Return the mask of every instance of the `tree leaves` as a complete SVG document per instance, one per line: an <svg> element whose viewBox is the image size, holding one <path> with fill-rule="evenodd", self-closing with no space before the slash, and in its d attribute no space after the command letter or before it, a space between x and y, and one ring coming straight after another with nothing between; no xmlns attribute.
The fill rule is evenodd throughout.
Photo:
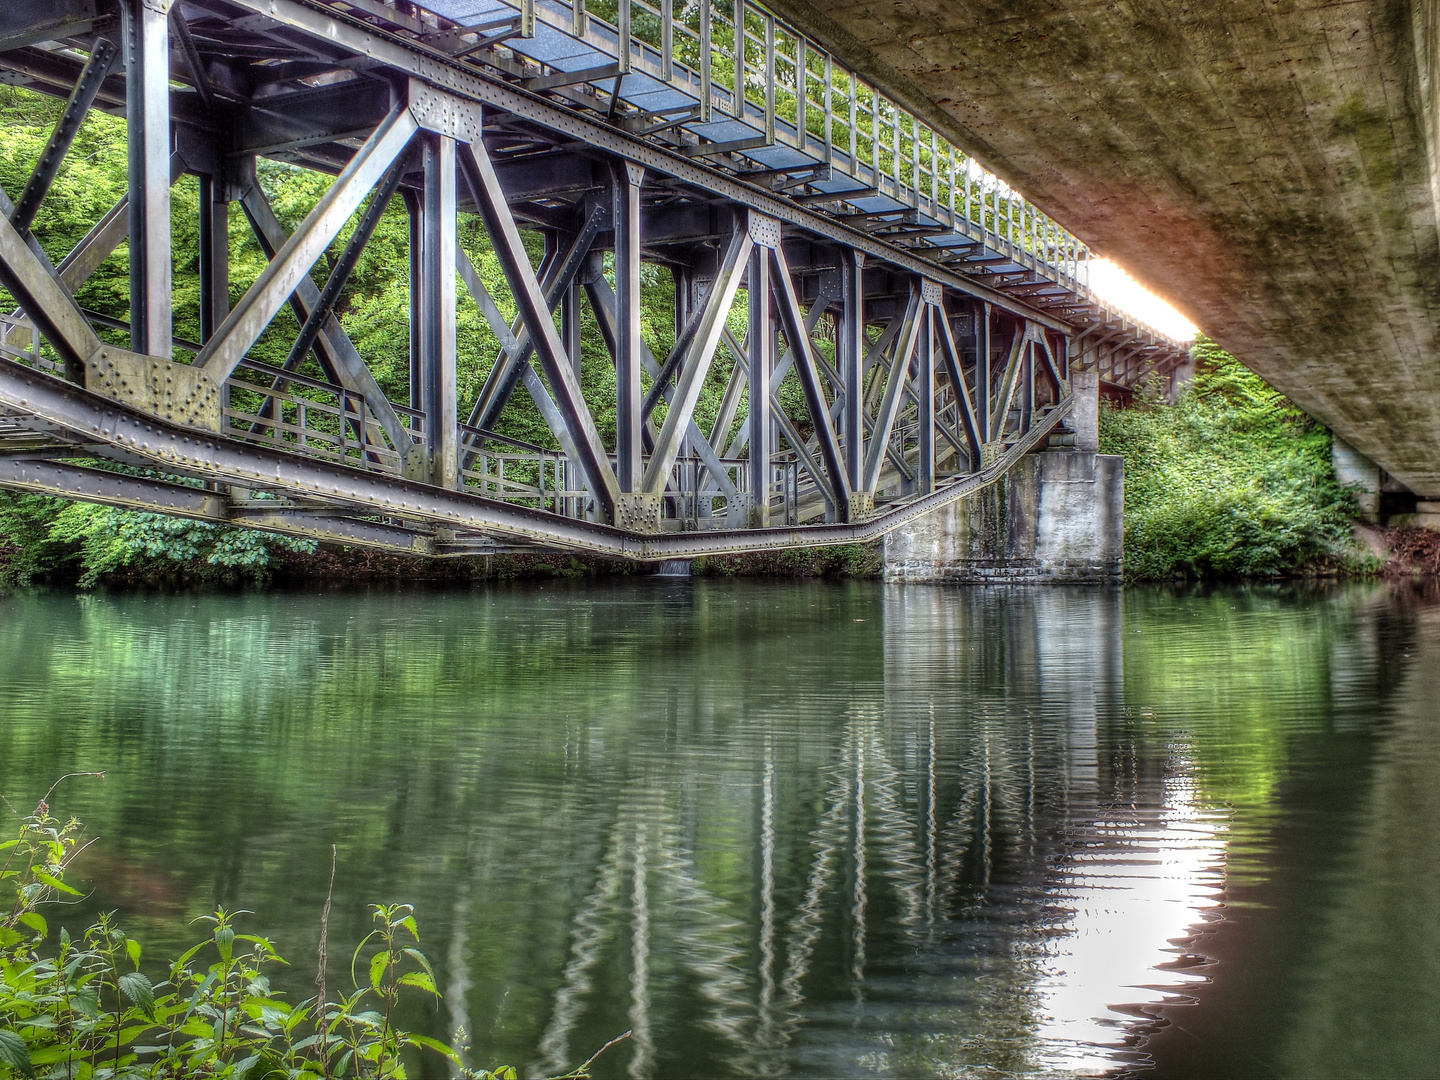
<svg viewBox="0 0 1440 1080"><path fill-rule="evenodd" d="M28 1077L35 1077L29 1049L24 1040L13 1031L0 1029L0 1061Z"/></svg>

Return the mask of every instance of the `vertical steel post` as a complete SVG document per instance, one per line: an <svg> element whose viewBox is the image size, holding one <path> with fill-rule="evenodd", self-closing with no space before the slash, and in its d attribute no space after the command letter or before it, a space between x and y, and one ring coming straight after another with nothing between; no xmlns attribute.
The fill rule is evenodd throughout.
<svg viewBox="0 0 1440 1080"><path fill-rule="evenodd" d="M668 82L673 78L673 0L662 0L661 9L661 79Z"/></svg>
<svg viewBox="0 0 1440 1080"><path fill-rule="evenodd" d="M699 60L701 81L699 123L706 124L711 123L713 90L712 83L712 0L700 0Z"/></svg>
<svg viewBox="0 0 1440 1080"><path fill-rule="evenodd" d="M578 378L582 374L582 341L581 286L578 275L565 289L561 299L562 336L567 354Z"/></svg>
<svg viewBox="0 0 1440 1080"><path fill-rule="evenodd" d="M132 351L168 358L172 356L170 209L170 170L169 53L168 0L127 0L121 5L127 90L126 107L129 169L128 177L130 226L129 241Z"/></svg>
<svg viewBox="0 0 1440 1080"><path fill-rule="evenodd" d="M641 307L640 270L641 266L640 197L644 171L642 166L622 162L614 168L612 185L615 240L616 312L617 456L619 491L628 493L641 491L642 462Z"/></svg>
<svg viewBox="0 0 1440 1080"><path fill-rule="evenodd" d="M424 241L423 218L423 203L420 195L409 188L402 188L401 193L408 216L409 234L409 283L410 335L409 368L410 408L418 410L423 408L422 402L420 356L421 295L420 286L422 274L422 250Z"/></svg>
<svg viewBox="0 0 1440 1080"><path fill-rule="evenodd" d="M623 74L629 73L632 65L632 47L631 4L630 0L619 0L618 9L618 24L619 50L618 63L619 71Z"/></svg>
<svg viewBox="0 0 1440 1080"><path fill-rule="evenodd" d="M837 359L843 397L840 419L840 434L844 442L844 459L852 490L862 490L865 455L864 440L864 398L865 346L863 300L863 253L847 249L840 253L842 308L837 337Z"/></svg>
<svg viewBox="0 0 1440 1080"><path fill-rule="evenodd" d="M427 132L423 141L424 180L420 296L420 365L421 407L426 415L425 441L428 482L445 487L457 487L458 467L456 304L457 199L456 146L454 138Z"/></svg>
<svg viewBox="0 0 1440 1080"><path fill-rule="evenodd" d="M765 16L764 63L764 132L767 145L773 144L776 139L775 109L776 105L776 77L775 18L767 12Z"/></svg>
<svg viewBox="0 0 1440 1080"><path fill-rule="evenodd" d="M807 46L804 37L797 37L796 52L796 115L797 147L804 151L808 145L807 126L808 65Z"/></svg>
<svg viewBox="0 0 1440 1080"><path fill-rule="evenodd" d="M974 404L979 438L982 445L991 441L990 428L991 402L991 307L988 302L974 301L974 315L973 319L976 351L976 367Z"/></svg>
<svg viewBox="0 0 1440 1080"><path fill-rule="evenodd" d="M915 383L918 408L918 454L916 483L918 493L926 494L934 490L935 472L934 452L935 444L934 372L934 321L937 305L927 303L922 305L920 333L916 354L917 372Z"/></svg>
<svg viewBox="0 0 1440 1080"><path fill-rule="evenodd" d="M770 402L775 340L771 315L770 259L768 250L758 246L752 251L748 271L748 369L750 403L747 425L749 443L748 456L748 475L750 494L749 527L767 528L770 523L770 462L773 451L772 431L774 427Z"/></svg>
<svg viewBox="0 0 1440 1080"><path fill-rule="evenodd" d="M733 7L734 53L734 88L733 115L743 120L745 113L745 81L746 35L745 0L734 0Z"/></svg>
<svg viewBox="0 0 1440 1080"><path fill-rule="evenodd" d="M201 342L207 342L229 313L229 204L223 199L224 189L223 179L203 174L200 178L199 207L199 253Z"/></svg>

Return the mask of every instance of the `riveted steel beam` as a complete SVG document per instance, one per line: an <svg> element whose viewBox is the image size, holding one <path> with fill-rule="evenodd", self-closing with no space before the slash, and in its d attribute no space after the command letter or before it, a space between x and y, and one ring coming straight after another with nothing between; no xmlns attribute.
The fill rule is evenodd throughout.
<svg viewBox="0 0 1440 1080"><path fill-rule="evenodd" d="M260 501L236 507L224 494L198 487L62 462L17 456L0 456L0 488L29 493L62 497L133 510L153 512L216 524L231 524L285 535L359 546L412 555L433 555L435 546L433 535L384 523L348 518L334 512L319 513L280 507Z"/></svg>
<svg viewBox="0 0 1440 1080"><path fill-rule="evenodd" d="M14 362L0 359L0 404L80 437L87 447L150 462L168 472L224 482L304 500L324 500L359 514L414 521L428 526L482 532L509 540L646 560L869 542L908 522L997 481L1069 414L1072 402L1068 397L980 472L946 481L931 495L896 505L864 523L651 535L573 519L456 490L448 490L219 437L125 408L113 401Z"/></svg>

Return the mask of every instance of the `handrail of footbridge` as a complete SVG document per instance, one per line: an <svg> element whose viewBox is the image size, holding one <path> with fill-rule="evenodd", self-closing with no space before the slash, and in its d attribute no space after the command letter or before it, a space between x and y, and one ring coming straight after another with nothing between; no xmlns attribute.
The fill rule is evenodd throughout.
<svg viewBox="0 0 1440 1080"><path fill-rule="evenodd" d="M805 204L932 257L940 266L976 275L978 284L1023 283L1027 273L1043 276L1085 302L1160 340L1177 340L1134 316L1115 311L1091 290L1089 269L1096 257L1087 245L985 166L755 0L428 0L421 6L386 0L307 0L346 12L464 60L518 77L524 88L587 98L631 106L619 119L625 128L698 160L729 167Z"/></svg>

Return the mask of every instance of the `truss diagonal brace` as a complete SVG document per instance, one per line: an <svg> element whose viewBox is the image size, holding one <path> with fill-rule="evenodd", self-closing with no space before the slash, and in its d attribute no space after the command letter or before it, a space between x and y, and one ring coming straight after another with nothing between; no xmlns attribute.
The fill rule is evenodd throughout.
<svg viewBox="0 0 1440 1080"><path fill-rule="evenodd" d="M959 351L943 309L937 309L936 318L940 330L944 367L955 392L972 471L980 467L980 449L981 441L976 412L962 369Z"/></svg>
<svg viewBox="0 0 1440 1080"><path fill-rule="evenodd" d="M653 453L645 471L641 486L643 491L657 495L663 492L679 449L682 434L687 431L708 370L742 277L753 241L745 228L737 228L728 247L683 356L680 360L676 387ZM656 390L663 385L657 381Z"/></svg>
<svg viewBox="0 0 1440 1080"><path fill-rule="evenodd" d="M500 338L504 350L483 387L471 414L469 422L471 426L492 430L521 377L520 368L528 363L535 346L523 317L516 331L506 330L514 344L507 344L498 327L491 326ZM595 238L605 223L604 207L596 205L563 259L554 265L543 287L546 310L552 312L583 266ZM477 292L475 298L488 318L485 302Z"/></svg>
<svg viewBox="0 0 1440 1080"><path fill-rule="evenodd" d="M865 462L864 477L864 490L873 495L877 486L884 456L902 400L902 391L908 379L909 367L916 350L922 322L922 304L918 288L913 288L907 303L883 398L879 407Z"/></svg>
<svg viewBox="0 0 1440 1080"><path fill-rule="evenodd" d="M408 107L397 106L356 154L325 195L278 252L195 359L194 364L218 383L227 379L334 238L365 197L405 149L418 126Z"/></svg>
<svg viewBox="0 0 1440 1080"><path fill-rule="evenodd" d="M461 170L469 184L537 352L542 367L578 453L578 463L605 517L613 518L619 488L581 390L580 384L568 359L527 254L503 190L482 140L459 145L458 154Z"/></svg>
<svg viewBox="0 0 1440 1080"><path fill-rule="evenodd" d="M35 166L24 190L16 203L12 223L22 235L28 231L44 197L53 183L77 133L118 54L118 47L106 37L95 38L91 52L65 108Z"/></svg>
<svg viewBox="0 0 1440 1080"><path fill-rule="evenodd" d="M63 360L72 379L83 384L84 363L102 346L100 340L79 308L53 272L45 266L4 214L0 214L0 284L15 297L27 316L33 321Z"/></svg>
<svg viewBox="0 0 1440 1080"><path fill-rule="evenodd" d="M777 301L777 310L784 333L789 342L819 445L820 456L830 480L833 508L838 521L850 520L852 490L844 465L828 402L821 385L819 367L812 342L806 330L783 247L777 243L771 250L774 266L773 290Z"/></svg>
<svg viewBox="0 0 1440 1080"><path fill-rule="evenodd" d="M317 350L330 377L339 384L363 397L385 433L402 457L408 455L413 444L409 435L382 389L332 313L323 326L317 341ZM263 248L273 253L283 248L289 239L257 183L242 196L241 203ZM299 322L305 322L310 309L319 302L320 291L308 275L302 275L290 300Z"/></svg>
<svg viewBox="0 0 1440 1080"><path fill-rule="evenodd" d="M739 492L725 470L711 441L706 438L692 417L686 433L697 454L714 477L719 488L731 500L739 499ZM615 314L616 298L607 281L602 276L587 285L593 310L608 346L616 340ZM642 337L638 342L642 364L652 379L658 375L660 366ZM666 401L674 397L667 387Z"/></svg>

